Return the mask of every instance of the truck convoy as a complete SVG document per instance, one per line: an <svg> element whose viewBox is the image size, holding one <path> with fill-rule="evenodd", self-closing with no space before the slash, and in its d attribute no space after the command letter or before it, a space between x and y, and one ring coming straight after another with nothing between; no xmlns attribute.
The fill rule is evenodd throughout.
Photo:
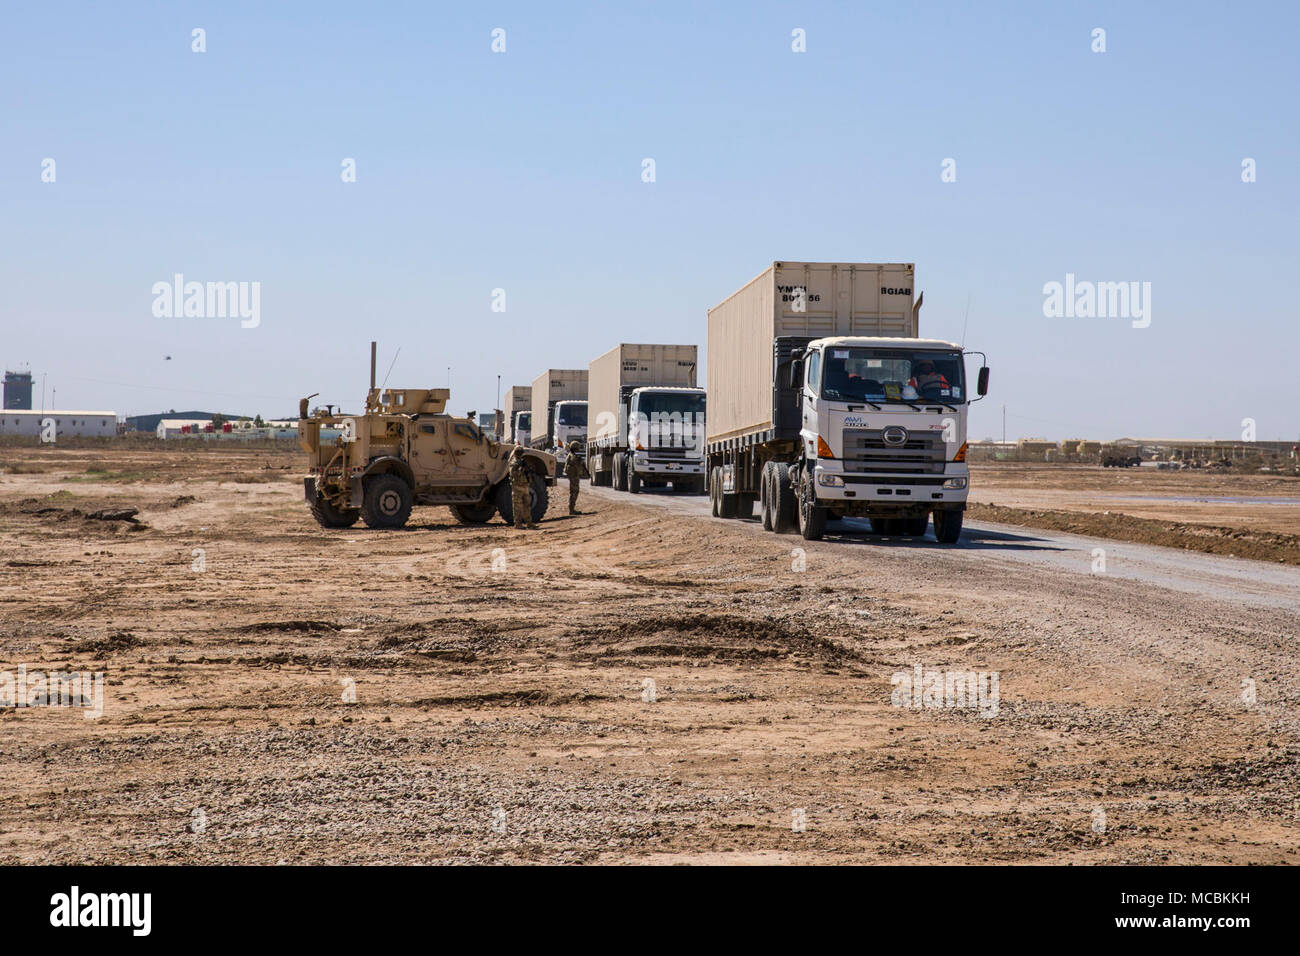
<svg viewBox="0 0 1300 956"><path fill-rule="evenodd" d="M587 467L593 483L637 494L642 486L661 487L671 483L674 490L703 494L706 484L704 461L705 390L697 387L697 346L689 345L620 344L589 363Z"/></svg>
<svg viewBox="0 0 1300 956"><path fill-rule="evenodd" d="M531 420L534 424L529 444L536 449L548 451L557 457L557 468L562 468L567 452L568 442L575 439L585 445L587 429L586 404L589 372L585 369L549 369L534 381L531 390Z"/></svg>
<svg viewBox="0 0 1300 956"><path fill-rule="evenodd" d="M507 443L529 445L530 429L531 386L513 386L506 391L504 410L505 416L505 428L504 439Z"/></svg>
<svg viewBox="0 0 1300 956"><path fill-rule="evenodd" d="M777 262L708 312L708 410L706 451L712 514L726 518L749 517L759 502L763 528L781 533L797 530L809 541L822 538L829 517L866 517L875 533L923 535L933 515L935 538L944 544L958 541L970 482L966 456L967 408L975 398L967 381L963 349L954 343L917 338L920 300L914 298L914 267L910 264ZM989 370L982 366L973 392L986 395Z"/></svg>
<svg viewBox="0 0 1300 956"><path fill-rule="evenodd" d="M362 416L337 414L332 406L309 412L310 395L299 402L298 441L309 457L309 473L304 479L304 493L313 517L324 528L348 528L361 519L371 528L400 528L408 521L413 504L447 506L461 523L478 524L487 522L499 511L506 524L514 523L513 500L508 461L512 446L501 443L472 420L445 414L449 389L379 389L375 387L375 346L372 342L370 384ZM530 449L523 454L531 474L530 509L533 521L540 521L548 506L548 487L554 485L555 458L543 452Z"/></svg>

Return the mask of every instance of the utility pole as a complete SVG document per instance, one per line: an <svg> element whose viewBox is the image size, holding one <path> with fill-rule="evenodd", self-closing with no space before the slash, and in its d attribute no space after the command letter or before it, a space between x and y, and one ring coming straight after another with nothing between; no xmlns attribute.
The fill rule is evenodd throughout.
<svg viewBox="0 0 1300 956"><path fill-rule="evenodd" d="M1006 444L1006 406L1004 402L1002 405L1002 443Z"/></svg>

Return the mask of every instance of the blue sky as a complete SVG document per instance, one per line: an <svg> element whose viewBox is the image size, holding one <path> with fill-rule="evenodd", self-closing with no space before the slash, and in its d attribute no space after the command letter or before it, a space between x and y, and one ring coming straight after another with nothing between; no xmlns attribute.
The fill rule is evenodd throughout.
<svg viewBox="0 0 1300 956"><path fill-rule="evenodd" d="M564 4L300 3L51 3L8 6L0 39L0 363L45 374L61 405L133 413L185 407L284 415L308 392L355 407L364 392L369 339L380 340L381 375L400 346L390 384L444 386L451 366L452 410L490 409L501 386L530 383L546 367L578 367L621 341L705 342L706 310L775 260L912 261L925 296L922 335L961 340L969 302L966 345L989 353L993 395L972 412L972 436L999 436L1004 402L1009 437L1237 436L1249 416L1264 439L1300 435L1297 269L1297 7L1292 4L1105 3L945 4ZM154 318L151 287L179 272L192 280L261 282L261 325L244 330L235 319ZM1042 286L1070 273L1082 280L1151 282L1152 325L1136 330L1125 319L1044 318ZM205 29L207 52L191 53L192 28ZM357 182L340 181L343 158L356 159ZM491 52L491 30L506 29L506 53ZM1257 182L1240 181L1244 157L1257 161ZM957 182L940 181L943 159L956 159ZM806 30L807 53L791 52L793 29ZM642 158L656 160L656 182L641 182ZM44 158L56 160L56 183L40 181ZM506 312L492 312L492 289L506 289ZM1095 27L1106 29L1106 53L1091 52Z"/></svg>

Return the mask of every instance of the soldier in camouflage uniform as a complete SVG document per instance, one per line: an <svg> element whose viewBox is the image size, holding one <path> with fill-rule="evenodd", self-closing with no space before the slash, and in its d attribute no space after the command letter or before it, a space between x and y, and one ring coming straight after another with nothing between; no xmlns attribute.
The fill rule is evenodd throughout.
<svg viewBox="0 0 1300 956"><path fill-rule="evenodd" d="M531 489L532 473L525 462L521 446L516 446L511 454L509 470L509 476L512 489L514 525L517 529L537 527L531 516Z"/></svg>
<svg viewBox="0 0 1300 956"><path fill-rule="evenodd" d="M586 470L582 461L579 457L581 447L578 441L572 440L568 447L568 454L564 466L564 473L569 479L569 515L576 515L580 513L576 508L579 491L579 480L584 474Z"/></svg>

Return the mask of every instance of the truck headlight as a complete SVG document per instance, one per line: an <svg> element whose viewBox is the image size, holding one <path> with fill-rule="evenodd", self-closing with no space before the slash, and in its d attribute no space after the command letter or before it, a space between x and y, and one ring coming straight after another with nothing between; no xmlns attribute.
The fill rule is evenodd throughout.
<svg viewBox="0 0 1300 956"><path fill-rule="evenodd" d="M818 484L827 487L844 487L844 481L842 477L836 474L820 473L818 476Z"/></svg>
<svg viewBox="0 0 1300 956"><path fill-rule="evenodd" d="M968 479L965 477L954 477L944 481L942 487L946 490L960 490L966 488Z"/></svg>

